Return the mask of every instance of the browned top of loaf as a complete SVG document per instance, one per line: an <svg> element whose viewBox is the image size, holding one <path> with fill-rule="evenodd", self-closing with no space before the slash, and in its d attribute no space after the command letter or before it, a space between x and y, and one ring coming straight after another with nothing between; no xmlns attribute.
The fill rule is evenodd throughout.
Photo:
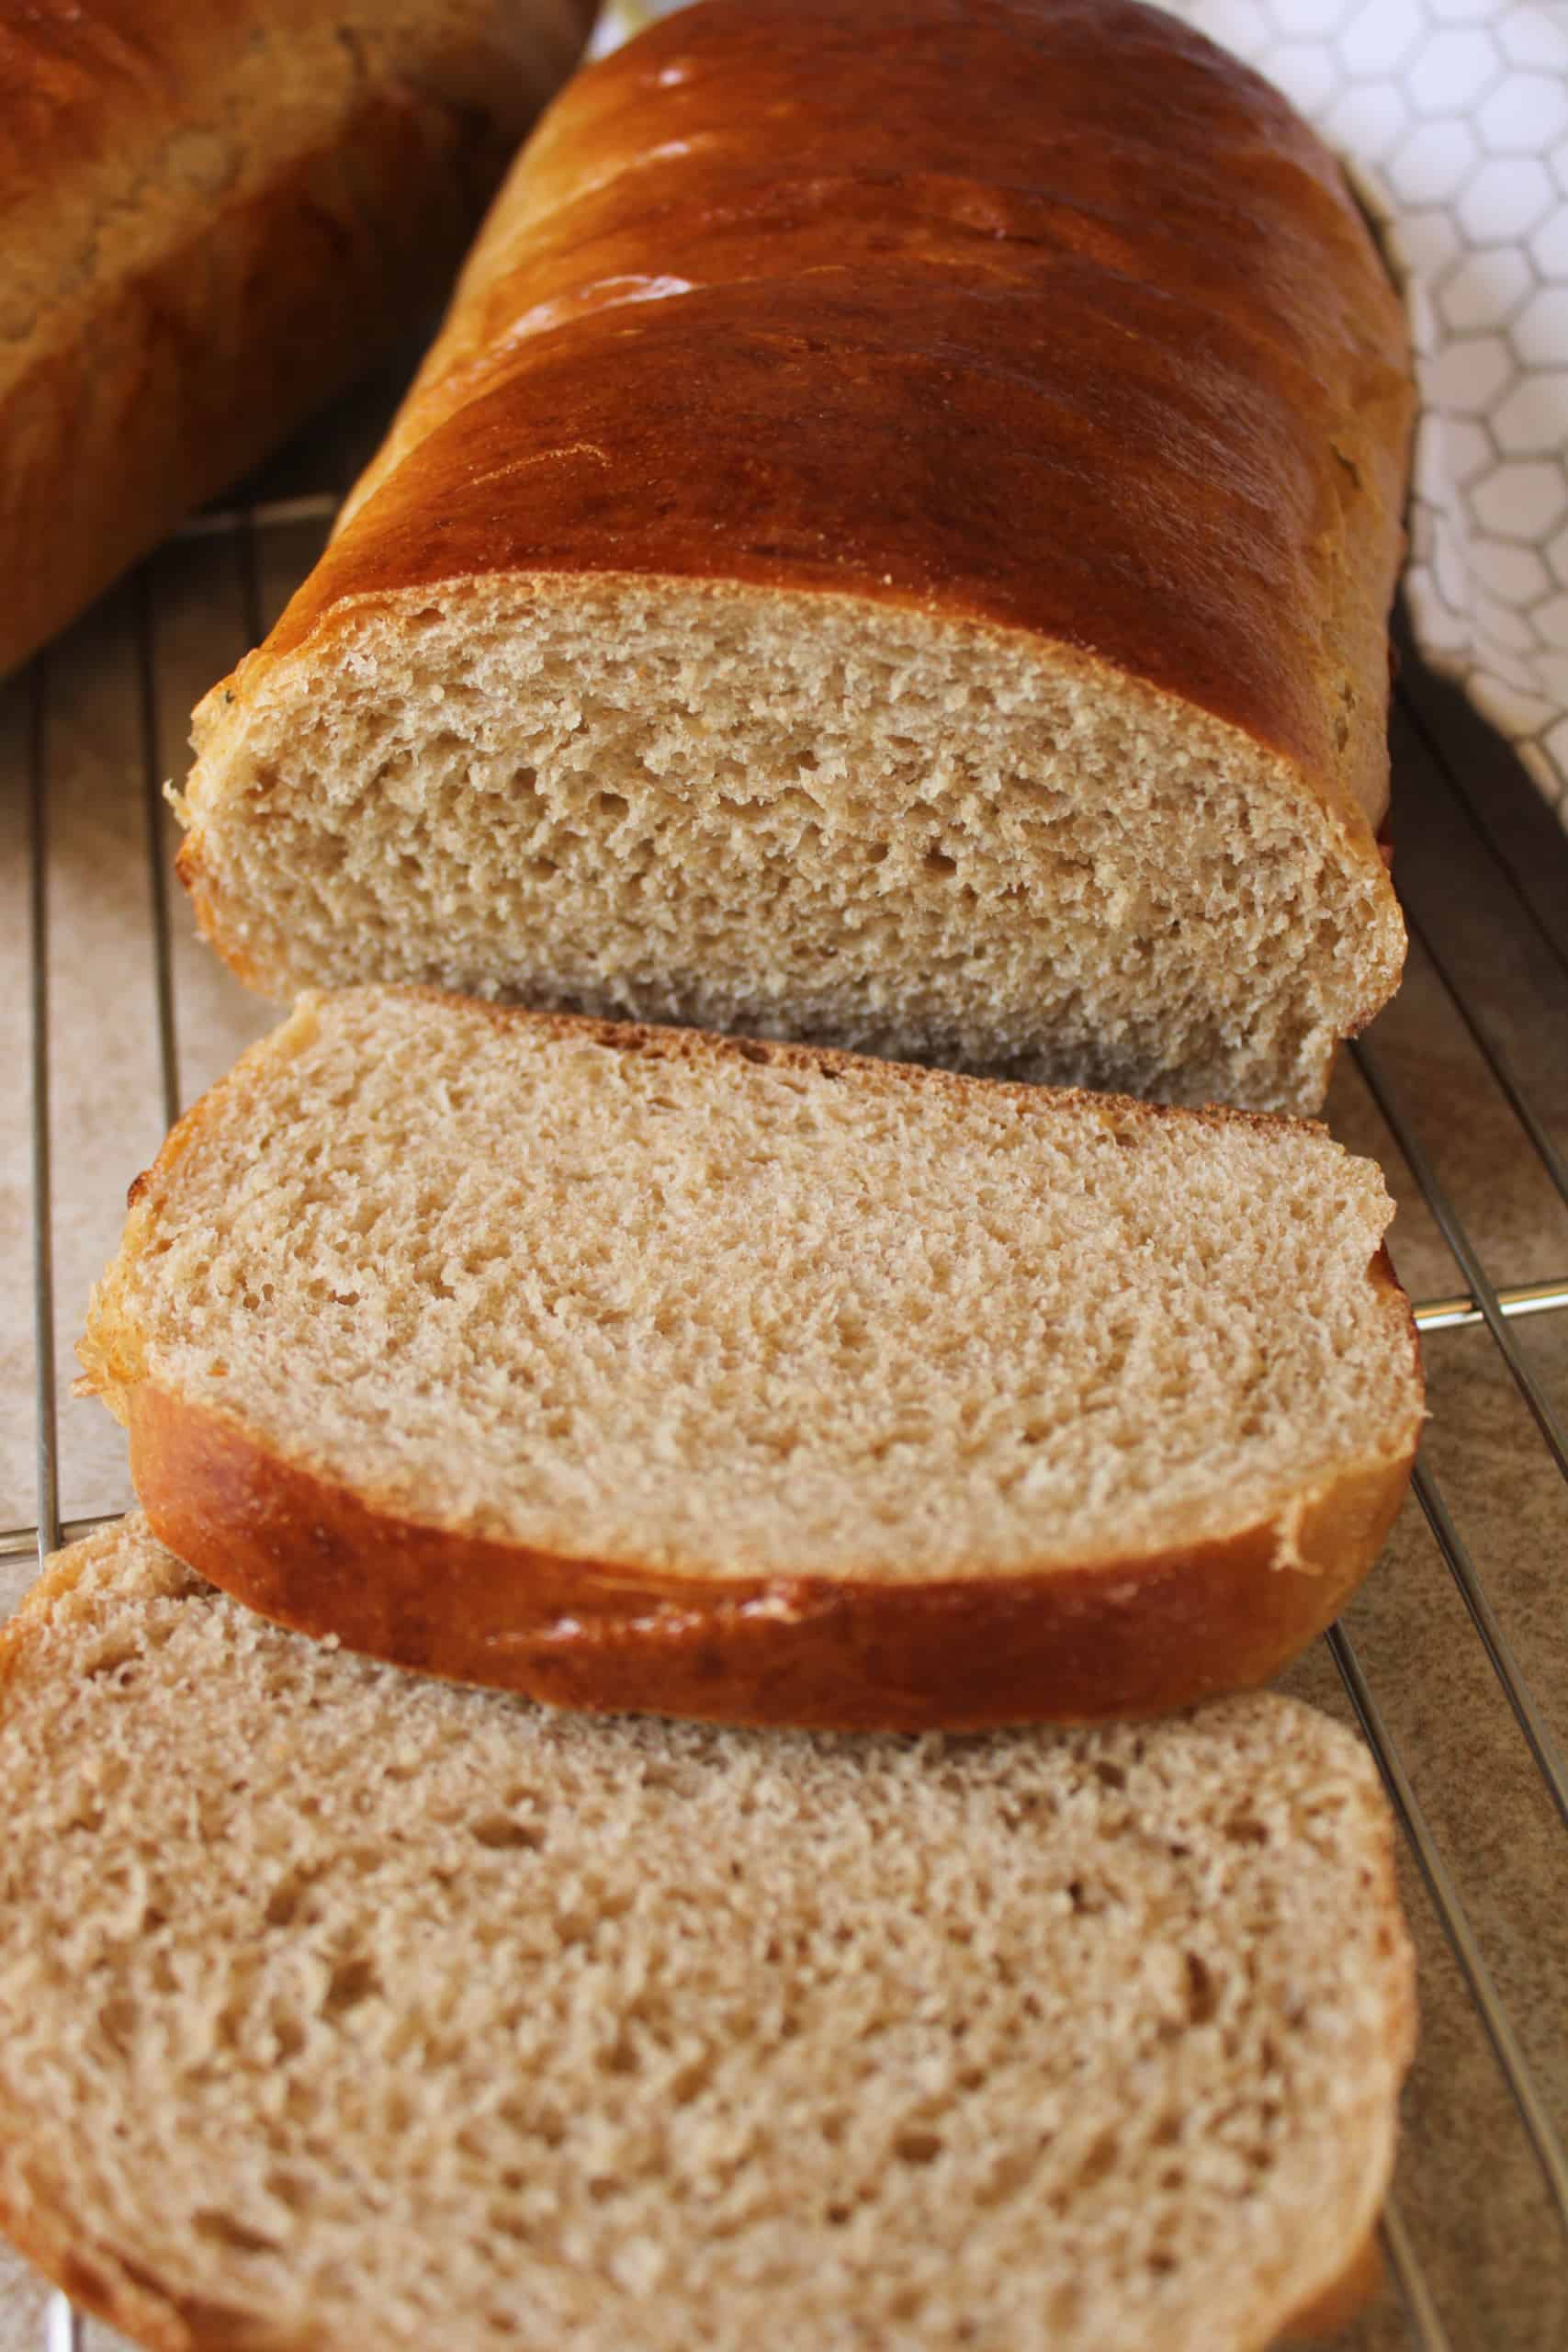
<svg viewBox="0 0 1568 2352"><path fill-rule="evenodd" d="M172 218L196 245L213 205L258 195L276 160L339 137L344 118L367 92L402 81L411 98L462 111L491 125L491 136L515 141L579 46L592 0L0 0L0 218L5 223L4 271L0 271L0 346L19 346L55 311L79 332L82 286L136 265L168 243ZM476 161L476 193L491 166Z"/></svg>
<svg viewBox="0 0 1568 2352"><path fill-rule="evenodd" d="M1396 567L1408 392L1403 318L1334 161L1280 97L1248 70L1161 12L1120 0L714 0L664 22L576 80L548 115L493 210L446 327L349 524L273 635L284 653L351 600L480 572L606 571L839 591L1047 634L1187 697L1285 753L1358 831L1385 805L1381 636Z"/></svg>

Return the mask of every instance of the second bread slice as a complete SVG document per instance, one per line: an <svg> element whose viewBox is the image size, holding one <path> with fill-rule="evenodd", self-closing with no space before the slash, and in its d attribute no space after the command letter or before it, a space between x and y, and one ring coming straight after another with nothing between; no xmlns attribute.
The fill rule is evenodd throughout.
<svg viewBox="0 0 1568 2352"><path fill-rule="evenodd" d="M184 1119L142 1182L83 1344L89 1382L129 1424L136 1487L162 1540L203 1573L275 1619L401 1663L588 1708L642 1708L725 1721L892 1729L1152 1712L1264 1679L1333 1618L1379 1548L1404 1489L1422 1414L1410 1313L1379 1248L1391 1208L1379 1174L1308 1125L972 1081L795 1048L498 1011L423 992L367 989L310 999Z"/></svg>

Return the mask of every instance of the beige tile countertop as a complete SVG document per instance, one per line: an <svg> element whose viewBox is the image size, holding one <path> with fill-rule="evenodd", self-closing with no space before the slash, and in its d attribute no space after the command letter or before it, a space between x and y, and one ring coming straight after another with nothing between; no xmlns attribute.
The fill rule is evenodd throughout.
<svg viewBox="0 0 1568 2352"><path fill-rule="evenodd" d="M1384 1561L1350 1611L1338 1657L1322 1643L1290 1678L1292 1689L1349 1720L1348 1676L1370 1698L1374 1732L1413 1808L1403 1855L1405 1899L1421 1951L1423 2040L1407 2094L1391 2251L1406 2276L1336 2343L1336 2352L1548 2352L1567 2343L1568 1832L1442 1548L1476 1581L1481 1612L1550 1762L1568 1749L1568 1487L1541 1431L1568 1424L1568 1306L1506 1320L1511 1362L1483 1322L1428 1329L1425 1494L1409 1501ZM156 786L181 767L189 706L234 661L312 559L374 412L361 408L268 475L257 505L182 536L0 697L0 1067L12 1076L0 1147L0 1611L25 1588L38 1518L33 1144L28 1116L34 1007L48 1013L38 1066L47 1080L60 1518L70 1524L117 1513L130 1500L118 1431L98 1407L68 1397L85 1293L118 1238L126 1184L155 1150L173 1103L189 1102L271 1018L200 949L166 872L175 836ZM1330 1104L1336 1131L1382 1160L1402 1205L1392 1240L1401 1275L1417 1301L1468 1300L1477 1273L1505 1294L1568 1278L1568 842L1504 751L1446 690L1407 670L1394 724L1398 874L1416 932L1405 988L1361 1051L1344 1057ZM43 2290L0 2254L0 2352L45 2352ZM85 2352L111 2352L107 2331L86 2329Z"/></svg>

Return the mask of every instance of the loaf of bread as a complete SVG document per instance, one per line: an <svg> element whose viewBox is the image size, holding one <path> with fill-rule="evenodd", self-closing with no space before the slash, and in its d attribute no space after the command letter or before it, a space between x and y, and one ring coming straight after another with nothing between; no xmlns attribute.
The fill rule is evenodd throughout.
<svg viewBox="0 0 1568 2352"><path fill-rule="evenodd" d="M28 655L196 503L216 492L443 297L464 246L526 124L571 64L592 11L588 0L0 0L0 674Z"/></svg>
<svg viewBox="0 0 1568 2352"><path fill-rule="evenodd" d="M274 1618L405 1664L580 1706L832 1727L918 1728L1154 1712L1266 1679L1334 1617L1375 1555L1406 1485L1423 1404L1410 1312L1379 1246L1391 1209L1379 1170L1298 1123L1055 1093L795 1048L525 1013L421 993L369 989L305 1001L184 1119L138 1187L119 1255L97 1290L83 1350L88 1382L130 1425L133 1482L158 1535L203 1574Z"/></svg>
<svg viewBox="0 0 1568 2352"><path fill-rule="evenodd" d="M1235 1700L1155 1727L910 1742L746 1734L625 1720L593 1724L400 1675L268 1627L200 1583L131 1522L61 1555L0 1645L0 2220L75 2300L160 2352L1257 2352L1353 2265L1384 2195L1414 2020L1411 1958L1393 1889L1390 1821L1366 1752L1325 1718L1273 1697Z"/></svg>
<svg viewBox="0 0 1568 2352"><path fill-rule="evenodd" d="M498 201L423 372L333 546L265 643L198 709L182 867L208 935L265 993L366 979L425 981L528 1004L803 1039L994 1074L1294 1111L1318 1107L1332 1052L1393 989L1404 936L1376 836L1386 808L1387 610L1398 563L1410 394L1402 313L1334 162L1272 88L1166 14L1119 0L719 0L677 14L578 79L550 113Z"/></svg>

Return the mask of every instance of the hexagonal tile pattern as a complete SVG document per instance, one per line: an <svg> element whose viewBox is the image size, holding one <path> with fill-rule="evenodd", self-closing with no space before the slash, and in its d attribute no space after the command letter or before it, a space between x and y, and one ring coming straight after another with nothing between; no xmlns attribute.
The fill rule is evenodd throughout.
<svg viewBox="0 0 1568 2352"><path fill-rule="evenodd" d="M1568 512L1568 480L1560 465L1543 462L1504 462L1466 492L1472 513L1483 528L1505 541L1528 546L1545 538Z"/></svg>
<svg viewBox="0 0 1568 2352"><path fill-rule="evenodd" d="M1473 559L1470 605L1473 617L1487 633L1489 640L1488 659L1495 668L1524 691L1532 684L1533 673L1522 663L1522 657L1533 648L1535 639L1526 617L1512 605L1488 594L1484 589L1473 584Z"/></svg>
<svg viewBox="0 0 1568 2352"><path fill-rule="evenodd" d="M1456 333L1505 323L1536 291L1536 281L1527 257L1516 247L1482 248L1445 273L1437 286L1437 308L1445 325Z"/></svg>
<svg viewBox="0 0 1568 2352"><path fill-rule="evenodd" d="M1547 599L1553 586L1542 556L1531 546L1513 545L1483 537L1472 544L1470 554L1471 568L1484 590L1519 613L1534 601ZM1528 634L1526 643L1534 641Z"/></svg>
<svg viewBox="0 0 1568 2352"><path fill-rule="evenodd" d="M1436 33L1423 42L1414 58L1405 81L1415 107L1423 117L1452 107L1472 107L1480 96L1497 81L1503 70L1502 57L1487 31L1475 28L1451 28Z"/></svg>
<svg viewBox="0 0 1568 2352"><path fill-rule="evenodd" d="M1433 664L1465 681L1477 706L1517 743L1526 766L1568 821L1568 12L1562 0L1245 0L1246 43L1231 38L1235 0L1162 0L1164 5L1276 80L1346 161L1407 297L1424 413L1415 451L1407 596L1416 636ZM1310 74L1296 62L1311 51Z"/></svg>
<svg viewBox="0 0 1568 2352"><path fill-rule="evenodd" d="M1529 251L1539 276L1543 281L1568 280L1568 206L1550 210L1529 239Z"/></svg>
<svg viewBox="0 0 1568 2352"><path fill-rule="evenodd" d="M1417 639L1434 664L1465 682L1476 705L1516 742L1524 763L1568 823L1568 0L1160 0L1162 4L1271 78L1343 157L1408 300L1423 408L1414 462L1407 597ZM602 18L595 51L671 0L640 0Z"/></svg>
<svg viewBox="0 0 1568 2352"><path fill-rule="evenodd" d="M1462 419L1430 409L1423 420L1423 431L1431 427L1443 467L1442 482L1463 488L1495 464L1498 453L1493 431L1485 421Z"/></svg>
<svg viewBox="0 0 1568 2352"><path fill-rule="evenodd" d="M1562 60L1560 12L1540 5L1496 8L1495 0L1488 0L1483 13L1497 18L1495 29L1498 45L1508 63L1526 69L1537 67L1549 71L1561 71Z"/></svg>
<svg viewBox="0 0 1568 2352"><path fill-rule="evenodd" d="M1440 120L1420 122L1414 126L1390 157L1388 171L1394 193L1403 204L1433 204L1454 197L1483 157L1474 134L1468 122L1451 116Z"/></svg>
<svg viewBox="0 0 1568 2352"><path fill-rule="evenodd" d="M1499 158L1485 160L1472 175L1460 194L1455 209L1458 224L1467 240L1490 244L1521 238L1556 215L1557 197L1552 175L1545 162L1536 158Z"/></svg>
<svg viewBox="0 0 1568 2352"><path fill-rule="evenodd" d="M1427 29L1423 10L1416 0L1364 0L1339 36L1338 46L1348 74L1357 78L1393 72L1405 62ZM1199 0L1196 5L1180 6L1173 12L1196 19L1213 12Z"/></svg>
<svg viewBox="0 0 1568 2352"><path fill-rule="evenodd" d="M1568 86L1560 77L1543 74L1510 74L1484 96L1475 111L1476 130L1486 153L1537 155L1568 132Z"/></svg>
<svg viewBox="0 0 1568 2352"><path fill-rule="evenodd" d="M1322 118L1325 132L1341 152L1364 156L1373 162L1381 161L1397 144L1409 128L1410 115L1399 85L1389 79L1359 83L1343 90Z"/></svg>
<svg viewBox="0 0 1568 2352"><path fill-rule="evenodd" d="M1403 214L1390 224L1390 237L1397 247L1401 266L1428 287L1434 286L1465 257L1465 248L1454 219L1449 209L1438 208Z"/></svg>
<svg viewBox="0 0 1568 2352"><path fill-rule="evenodd" d="M1568 350L1568 286L1539 288L1524 304L1513 324L1510 338L1519 360L1530 367L1551 368L1555 356Z"/></svg>
<svg viewBox="0 0 1568 2352"><path fill-rule="evenodd" d="M1531 373L1525 375L1499 402L1490 421L1499 450L1506 456L1558 455L1562 447L1563 420L1561 394L1548 375Z"/></svg>
<svg viewBox="0 0 1568 2352"><path fill-rule="evenodd" d="M1491 673L1479 673L1472 684L1472 699L1487 718L1505 733L1514 733L1522 729L1550 727L1556 714L1551 705L1537 696L1522 694Z"/></svg>
<svg viewBox="0 0 1568 2352"><path fill-rule="evenodd" d="M1449 341L1427 370L1425 389L1436 395L1444 412L1461 416L1483 416L1492 410L1504 393L1515 370L1508 344L1501 334L1460 336Z"/></svg>

